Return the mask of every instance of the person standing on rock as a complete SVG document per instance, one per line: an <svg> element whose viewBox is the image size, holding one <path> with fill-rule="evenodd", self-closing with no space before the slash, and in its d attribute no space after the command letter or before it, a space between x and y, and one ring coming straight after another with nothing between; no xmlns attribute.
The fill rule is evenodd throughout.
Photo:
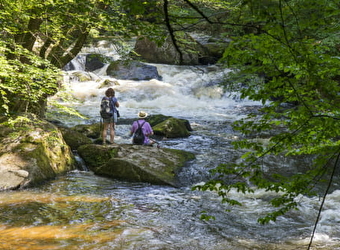
<svg viewBox="0 0 340 250"><path fill-rule="evenodd" d="M150 124L150 123L145 120L147 118L148 114L144 111L140 111L137 115L139 119L133 122L130 132L130 136L134 135L133 136L132 140L133 144L145 145L152 146L152 145L157 142L149 138L149 136L154 135L153 130ZM138 129L141 128L142 136L142 137L138 135Z"/></svg>
<svg viewBox="0 0 340 250"><path fill-rule="evenodd" d="M118 116L118 112L116 108L120 107L119 106L119 102L115 96L115 92L112 88L108 88L105 93L105 95L102 99L101 104L101 109L100 113L103 120L103 132L102 130L103 145L107 144L106 143L107 134L107 130L109 130L110 136L110 144L114 144L115 128L117 122Z"/></svg>

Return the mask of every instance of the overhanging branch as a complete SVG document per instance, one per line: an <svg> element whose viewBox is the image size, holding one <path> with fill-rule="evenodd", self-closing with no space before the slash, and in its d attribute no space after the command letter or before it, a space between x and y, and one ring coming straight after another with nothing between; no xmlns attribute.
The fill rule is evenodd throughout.
<svg viewBox="0 0 340 250"><path fill-rule="evenodd" d="M173 44L176 50L179 54L180 60L180 64L184 63L183 62L183 55L178 45L177 40L175 36L174 31L171 25L169 16L168 7L169 3L168 0L164 0L164 4L163 6L165 18L165 23L168 30Z"/></svg>
<svg viewBox="0 0 340 250"><path fill-rule="evenodd" d="M319 209L316 221L314 225L313 231L311 237L308 247L308 250L311 248L313 240L316 230L317 225L319 221L321 214L326 198L327 195L330 189L331 185L333 181L333 178L335 174L336 169L340 159L340 151L337 156L337 158L333 166L333 170L329 180L327 188L323 196L321 204L319 208Z"/></svg>

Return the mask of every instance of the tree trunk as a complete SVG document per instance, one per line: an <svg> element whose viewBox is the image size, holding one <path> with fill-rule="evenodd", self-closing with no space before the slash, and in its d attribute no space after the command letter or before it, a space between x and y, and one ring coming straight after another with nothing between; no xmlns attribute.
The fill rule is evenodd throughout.
<svg viewBox="0 0 340 250"><path fill-rule="evenodd" d="M85 43L89 32L87 30L83 32L81 29L77 29L77 30L73 32L74 41L75 41L72 45L68 45L66 40L64 40L53 46L48 55L47 58L52 64L59 68L62 68L69 62L74 58L75 58L82 48L84 44Z"/></svg>

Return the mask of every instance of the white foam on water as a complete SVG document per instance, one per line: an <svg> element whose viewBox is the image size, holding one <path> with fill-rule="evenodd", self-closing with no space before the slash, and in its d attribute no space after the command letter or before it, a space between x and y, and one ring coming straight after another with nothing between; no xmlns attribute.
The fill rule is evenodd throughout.
<svg viewBox="0 0 340 250"><path fill-rule="evenodd" d="M109 76L105 75L105 70L98 70L96 74L87 72L75 71L69 71L65 72L65 83L72 92L72 95L80 101L75 105L79 111L93 118L98 118L98 106L102 97L108 87L114 88L116 92L116 96L120 103L120 112L123 117L128 118L134 117L139 110L143 110L151 114L161 114L170 116L191 118L196 119L205 119L209 116L211 120L239 119L235 112L238 108L249 105L259 105L258 102L236 99L237 94L233 93L227 93L217 83L222 78L227 75L230 70L226 70L214 69L214 71L207 70L207 67L156 65L163 78L162 81L154 79L142 81L124 80L116 79ZM105 80L109 80L114 83L110 86L100 87ZM79 81L79 74L89 79L85 81Z"/></svg>

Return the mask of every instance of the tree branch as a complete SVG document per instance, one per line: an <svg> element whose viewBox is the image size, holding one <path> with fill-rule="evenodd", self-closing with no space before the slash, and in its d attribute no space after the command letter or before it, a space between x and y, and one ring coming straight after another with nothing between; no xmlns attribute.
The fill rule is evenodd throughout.
<svg viewBox="0 0 340 250"><path fill-rule="evenodd" d="M188 0L184 0L184 2L185 2L198 13L205 19L208 23L213 24L212 20L211 22L210 20L201 10Z"/></svg>
<svg viewBox="0 0 340 250"><path fill-rule="evenodd" d="M174 31L171 25L169 16L168 7L168 0L164 0L164 4L163 6L165 18L165 23L168 30L173 44L176 50L179 54L180 60L179 58L180 62L178 63L182 64L183 62L183 55L178 45L177 40L174 34Z"/></svg>
<svg viewBox="0 0 340 250"><path fill-rule="evenodd" d="M339 162L340 157L340 153L339 151L336 161L333 166L333 170L329 180L327 188L325 192L320 206L319 209L316 221L314 225L314 226L310 241L308 246L308 250L311 248L313 240L316 230L316 228L318 224L321 214L326 198L327 195L330 189L331 185L333 181L333 176L334 178L336 168Z"/></svg>

